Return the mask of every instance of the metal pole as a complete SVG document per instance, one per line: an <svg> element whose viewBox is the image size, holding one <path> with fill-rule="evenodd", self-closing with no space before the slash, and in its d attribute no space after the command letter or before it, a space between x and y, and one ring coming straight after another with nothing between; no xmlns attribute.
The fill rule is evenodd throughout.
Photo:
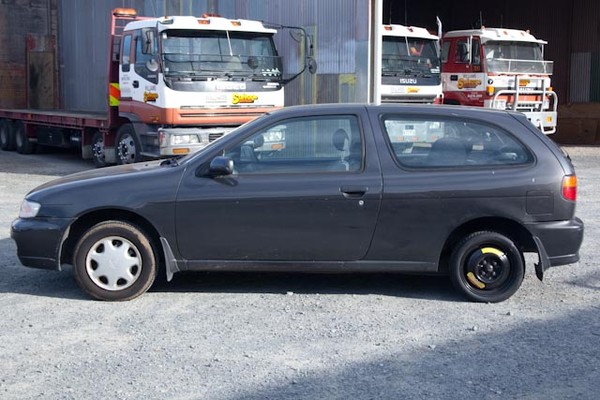
<svg viewBox="0 0 600 400"><path fill-rule="evenodd" d="M214 14L218 14L219 4L218 0L208 0L207 5L207 12L210 13Z"/></svg>
<svg viewBox="0 0 600 400"><path fill-rule="evenodd" d="M381 64L382 44L381 35L383 16L383 0L370 0L370 23L369 60L369 83L369 103L380 104L381 102L381 96L380 92L381 84Z"/></svg>

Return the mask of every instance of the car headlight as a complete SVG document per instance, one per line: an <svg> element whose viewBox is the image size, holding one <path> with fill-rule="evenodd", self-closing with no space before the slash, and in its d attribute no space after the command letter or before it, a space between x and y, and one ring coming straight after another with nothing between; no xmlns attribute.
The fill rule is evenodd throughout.
<svg viewBox="0 0 600 400"><path fill-rule="evenodd" d="M193 134L189 134L185 135L172 135L171 138L171 145L183 145L196 144L200 143L198 136L199 135Z"/></svg>
<svg viewBox="0 0 600 400"><path fill-rule="evenodd" d="M25 199L22 203L20 208L19 217L22 218L31 218L36 217L41 207L41 204Z"/></svg>

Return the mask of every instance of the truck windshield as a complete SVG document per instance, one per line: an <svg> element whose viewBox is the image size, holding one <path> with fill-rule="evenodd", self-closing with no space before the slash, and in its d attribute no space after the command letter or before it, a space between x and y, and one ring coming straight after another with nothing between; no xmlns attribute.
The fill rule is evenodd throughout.
<svg viewBox="0 0 600 400"><path fill-rule="evenodd" d="M531 42L503 41L489 41L483 44L487 67L488 71L500 73L528 73L551 74L553 67L553 62L543 60L543 51L541 43Z"/></svg>
<svg viewBox="0 0 600 400"><path fill-rule="evenodd" d="M271 34L248 32L223 31L177 30L166 30L161 36L163 69L165 76L180 76L206 78L217 77L242 77L268 81L279 81L281 77L281 59L277 54Z"/></svg>
<svg viewBox="0 0 600 400"><path fill-rule="evenodd" d="M440 75L440 64L435 40L425 39L419 38L384 36L382 46L382 75L407 76Z"/></svg>

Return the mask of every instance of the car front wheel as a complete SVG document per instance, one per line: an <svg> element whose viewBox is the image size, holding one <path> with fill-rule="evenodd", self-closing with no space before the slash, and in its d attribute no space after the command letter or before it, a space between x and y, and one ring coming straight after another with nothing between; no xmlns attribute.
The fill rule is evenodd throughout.
<svg viewBox="0 0 600 400"><path fill-rule="evenodd" d="M481 302L501 302L512 296L519 288L523 280L525 268L522 254L513 241L507 237L497 232L481 231L469 235L459 242L452 252L449 265L450 271L450 277L454 286L470 300Z"/></svg>
<svg viewBox="0 0 600 400"><path fill-rule="evenodd" d="M157 255L148 236L139 228L127 222L115 221L107 221L95 225L82 235L75 248L73 260L73 267L75 279L81 288L90 296L100 300L113 301L120 301L129 300L139 296L147 291L155 279L157 272Z"/></svg>

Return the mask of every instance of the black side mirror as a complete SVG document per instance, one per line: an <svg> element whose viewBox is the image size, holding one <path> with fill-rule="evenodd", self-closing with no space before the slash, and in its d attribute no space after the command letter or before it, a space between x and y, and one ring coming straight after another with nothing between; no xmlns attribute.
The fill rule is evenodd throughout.
<svg viewBox="0 0 600 400"><path fill-rule="evenodd" d="M210 164L208 174L213 177L222 176L227 176L233 174L234 164L233 160L231 158L222 156L218 156L213 159Z"/></svg>

